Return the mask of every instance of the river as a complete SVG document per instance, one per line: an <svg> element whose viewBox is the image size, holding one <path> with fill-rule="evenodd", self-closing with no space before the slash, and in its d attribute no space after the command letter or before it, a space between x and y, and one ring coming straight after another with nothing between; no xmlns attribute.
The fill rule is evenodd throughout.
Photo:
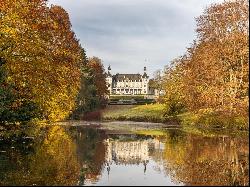
<svg viewBox="0 0 250 187"><path fill-rule="evenodd" d="M43 127L26 129L24 133L21 131L7 138L1 136L0 143L0 185L106 185L157 185L161 186L186 185L248 185L249 181L249 143L248 136L237 136L232 135L204 136L188 133L177 127L165 127L164 124L159 124L124 122L95 123L75 121L68 123L60 123Z"/></svg>

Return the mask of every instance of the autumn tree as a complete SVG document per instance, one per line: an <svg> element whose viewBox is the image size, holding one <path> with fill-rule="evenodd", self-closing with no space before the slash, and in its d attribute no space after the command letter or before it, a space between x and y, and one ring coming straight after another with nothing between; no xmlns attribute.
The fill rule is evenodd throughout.
<svg viewBox="0 0 250 187"><path fill-rule="evenodd" d="M171 91L173 87L181 94L186 107L191 111L196 111L200 109L205 109L209 108L219 112L223 112L232 115L242 115L246 116L248 109L248 83L249 72L248 68L249 62L249 46L248 42L249 34L249 29L248 22L249 18L248 9L249 5L247 0L236 0L234 1L226 1L220 4L213 4L207 8L201 16L197 18L197 32L198 36L191 46L175 66L171 70L179 69L179 73L175 77L180 76L179 81L176 82L176 85L171 84L171 79L165 78L166 87L166 92L171 93L176 93L175 91Z"/></svg>
<svg viewBox="0 0 250 187"><path fill-rule="evenodd" d="M38 107L42 114L42 118L50 120L59 120L65 118L74 107L77 94L80 87L80 68L81 56L80 52L81 48L72 30L68 14L64 9L58 6L54 6L48 7L45 0L37 0L31 1L25 0L21 0L15 3L9 0L4 0L0 2L0 57L6 61L4 67L8 76L6 78L6 83L15 86L17 97L12 105L18 108L25 103L33 103Z"/></svg>
<svg viewBox="0 0 250 187"><path fill-rule="evenodd" d="M88 66L91 70L91 73L93 77L95 86L96 86L97 90L97 94L99 97L100 98L104 98L104 97L108 92L106 83L106 79L105 70L103 65L101 61L102 60L97 57L92 57L88 59Z"/></svg>
<svg viewBox="0 0 250 187"><path fill-rule="evenodd" d="M98 109L100 106L105 104L106 100L105 101L105 96L107 93L106 79L105 71L100 59L96 57L88 58L88 60L86 56L83 48L82 53L84 62L82 63L81 70L81 80L80 87L81 87L78 94L76 102L76 107L71 116L69 117L76 119L82 119L84 115L88 112Z"/></svg>
<svg viewBox="0 0 250 187"><path fill-rule="evenodd" d="M165 66L164 70L163 81L163 87L165 91L164 100L166 105L165 114L167 116L173 116L178 114L184 111L184 106L185 106L184 102L184 98L183 87L184 87L183 82L184 73L183 68L183 63L184 59L183 57L179 57L179 58L174 59L169 66Z"/></svg>
<svg viewBox="0 0 250 187"><path fill-rule="evenodd" d="M87 64L88 64L88 60L85 53L84 49L82 49L82 64L80 69L81 71L80 89L79 91L76 100L76 106L74 110L72 112L70 116L71 119L81 119L85 113L93 110L97 107L98 103L98 100L96 96L96 87L95 87L93 78L91 75L91 71Z"/></svg>
<svg viewBox="0 0 250 187"><path fill-rule="evenodd" d="M246 113L248 106L248 82L249 46L248 42L249 34L249 16L248 12L249 6L247 0L237 0L233 1L226 1L221 4L216 4L212 5L204 11L204 14L197 18L198 47L196 47L195 54L191 55L193 62L197 60L195 56L201 56L199 69L205 66L207 70L205 72L207 79L203 79L200 83L207 83L208 90L212 85L216 88L209 91L210 98L217 98L216 104L221 106L220 109L228 109L232 112L240 112ZM210 104L210 99L204 99Z"/></svg>

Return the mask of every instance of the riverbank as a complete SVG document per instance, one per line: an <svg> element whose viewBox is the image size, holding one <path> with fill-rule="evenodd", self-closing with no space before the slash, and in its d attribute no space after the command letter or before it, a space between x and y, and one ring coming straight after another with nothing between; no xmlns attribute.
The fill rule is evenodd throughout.
<svg viewBox="0 0 250 187"><path fill-rule="evenodd" d="M236 135L249 134L248 129L248 120L241 117L236 117L232 118L218 115L215 115L212 111L206 110L195 113L183 113L174 117L168 117L164 116L164 105L160 104L151 104L149 105L142 105L138 106L132 105L112 105L102 110L94 111L89 113L82 120L68 120L59 122L37 121L34 120L26 124L11 124L3 126L0 126L0 137L3 136L7 138L12 136L14 134L18 135L25 131L29 131L26 129L32 129L32 125L36 127L35 129L39 129L38 126L42 128L47 126L58 125L74 126L76 125L102 128L112 130L139 131L148 134L148 133L159 134L159 132L154 130L160 130L160 135L165 128L181 128L181 130L185 132L204 136L227 135L231 134Z"/></svg>
<svg viewBox="0 0 250 187"><path fill-rule="evenodd" d="M164 116L164 104L151 104L149 105L135 106L131 105L123 106L109 106L104 110L102 112L102 120L107 121L127 121L148 122L161 123L178 126L182 127L184 131L191 132L197 134L207 135L224 134L233 133L237 134L243 132L248 132L249 126L248 119L241 117L234 117L224 116L216 114L212 111L208 110L200 110L199 112L193 113L189 112L183 113L174 117L170 117Z"/></svg>

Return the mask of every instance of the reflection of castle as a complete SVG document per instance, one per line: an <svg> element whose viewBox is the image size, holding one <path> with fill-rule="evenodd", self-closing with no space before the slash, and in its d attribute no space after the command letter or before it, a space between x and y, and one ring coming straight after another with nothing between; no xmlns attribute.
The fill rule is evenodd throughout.
<svg viewBox="0 0 250 187"><path fill-rule="evenodd" d="M112 138L104 140L105 145L105 165L102 166L106 168L108 176L109 176L110 172L112 169L112 165L142 165L145 174L147 169L147 165L151 159L150 157L155 155L151 155L158 151L162 151L164 148L164 144L162 143L157 139L136 140L133 136L125 136L123 137L119 137L122 139L112 139ZM84 183L86 185L91 185L97 182L99 179L101 175L100 174L96 175L93 176L92 172L91 174L86 174L85 177L86 177ZM129 140L123 140L127 138L129 138Z"/></svg>
<svg viewBox="0 0 250 187"><path fill-rule="evenodd" d="M146 141L132 141L124 142L116 140L112 141L111 142L108 138L106 141L107 145L107 149L106 162L110 164L112 164L114 162L117 164L138 164L144 162L142 161L147 161L149 160L148 149L148 142Z"/></svg>
<svg viewBox="0 0 250 187"><path fill-rule="evenodd" d="M106 162L109 164L115 163L116 164L134 164L147 163L149 160L149 150L152 149L161 149L161 145L159 141L155 139L150 140L134 141L125 141L127 142L117 140L113 140L107 139L106 142L107 147L106 158Z"/></svg>

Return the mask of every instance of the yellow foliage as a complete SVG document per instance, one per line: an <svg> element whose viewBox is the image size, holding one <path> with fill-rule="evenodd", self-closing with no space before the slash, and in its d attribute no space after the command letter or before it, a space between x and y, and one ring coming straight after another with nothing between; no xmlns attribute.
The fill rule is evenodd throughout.
<svg viewBox="0 0 250 187"><path fill-rule="evenodd" d="M43 117L51 121L61 120L68 116L71 110L73 110L76 96L80 87L80 78L81 48L79 43L71 29L69 18L66 11L60 7L54 6L48 8L45 0L30 1L24 0L13 2L9 0L2 0L0 4L1 19L0 20L0 31L1 35L0 42L0 56L7 62L5 64L8 76L8 83L14 85L20 98L20 102L27 100L31 101L38 105L40 109L43 113Z"/></svg>

